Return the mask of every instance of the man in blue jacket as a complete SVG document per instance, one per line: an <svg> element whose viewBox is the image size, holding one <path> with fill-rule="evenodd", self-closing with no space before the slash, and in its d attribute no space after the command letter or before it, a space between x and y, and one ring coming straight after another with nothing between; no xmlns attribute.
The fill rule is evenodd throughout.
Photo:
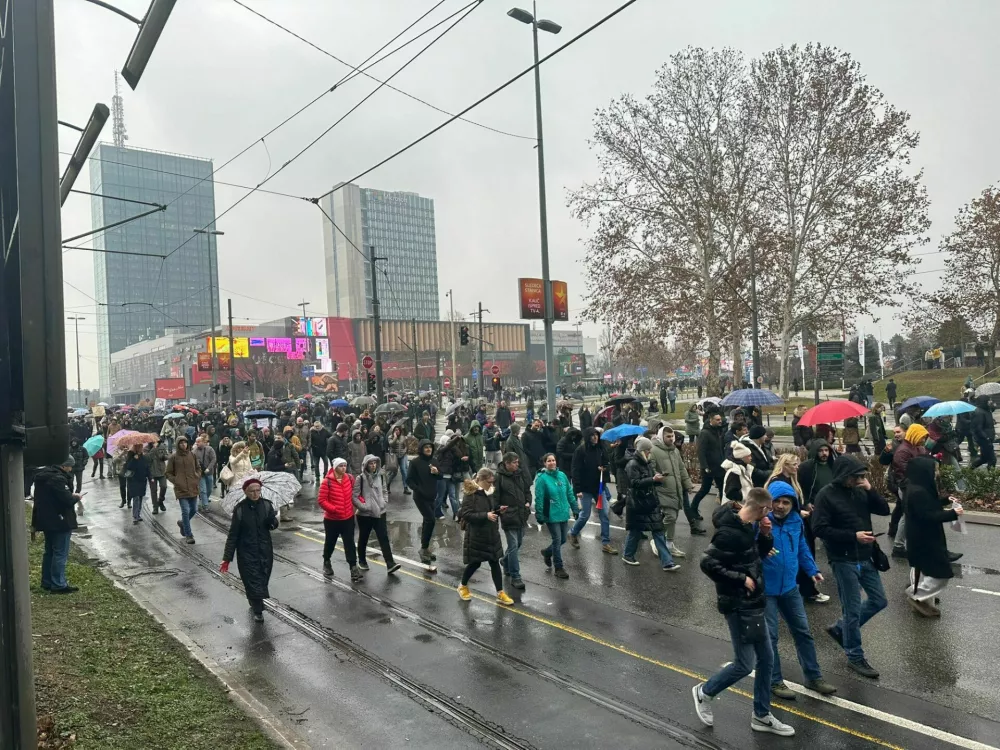
<svg viewBox="0 0 1000 750"><path fill-rule="evenodd" d="M804 533L804 524L797 507L798 499L795 489L785 481L772 481L767 488L772 498L772 510L769 516L772 523L773 548L763 561L763 567L766 597L765 617L772 646L773 662L771 681L771 694L779 699L795 700L795 693L783 681L777 645L778 637L778 613L784 619L794 639L799 662L806 678L805 687L827 696L836 692L836 688L823 680L817 660L815 645L808 622L802 597L797 584L797 578L800 568L817 583L823 580L808 546Z"/></svg>

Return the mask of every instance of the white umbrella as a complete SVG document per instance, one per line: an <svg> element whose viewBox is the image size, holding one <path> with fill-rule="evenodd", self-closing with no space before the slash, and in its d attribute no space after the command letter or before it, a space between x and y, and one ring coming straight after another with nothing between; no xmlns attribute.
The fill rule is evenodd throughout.
<svg viewBox="0 0 1000 750"><path fill-rule="evenodd" d="M990 396L1000 394L1000 383L994 382L987 382L978 387L975 392L975 396L984 396L982 395Z"/></svg>
<svg viewBox="0 0 1000 750"><path fill-rule="evenodd" d="M109 405L108 403L104 402L100 402L96 405L103 407L108 407Z"/></svg>
<svg viewBox="0 0 1000 750"><path fill-rule="evenodd" d="M254 477L262 482L261 495L270 501L277 508L287 505L293 505L296 494L301 490L301 485L294 475L284 472L276 472L264 471L262 472L253 472L244 476L241 483L228 491L222 502L222 507L227 513L231 514L240 501L244 499L245 495L241 484Z"/></svg>

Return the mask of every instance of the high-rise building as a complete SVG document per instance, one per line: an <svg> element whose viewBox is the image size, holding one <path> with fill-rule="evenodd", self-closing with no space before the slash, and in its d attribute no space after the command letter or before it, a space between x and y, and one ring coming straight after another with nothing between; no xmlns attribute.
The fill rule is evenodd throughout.
<svg viewBox="0 0 1000 750"><path fill-rule="evenodd" d="M439 306L434 207L433 200L410 192L390 192L343 184L322 200L321 205L328 216L323 218L328 314L335 317L362 318L372 314L372 295L369 256L373 245L377 257L388 259L377 264L382 271L377 278L382 315L387 318L429 320L439 320Z"/></svg>
<svg viewBox="0 0 1000 750"><path fill-rule="evenodd" d="M94 252L95 294L97 305L99 378L102 395L114 392L111 371L111 354L139 342L158 338L171 329L185 334L200 331L219 323L218 271L215 235L194 232L210 225L215 216L213 169L211 160L100 143L90 159L92 225L96 229L148 211L153 207L127 201L166 205L167 209L92 236L93 247L108 252Z"/></svg>

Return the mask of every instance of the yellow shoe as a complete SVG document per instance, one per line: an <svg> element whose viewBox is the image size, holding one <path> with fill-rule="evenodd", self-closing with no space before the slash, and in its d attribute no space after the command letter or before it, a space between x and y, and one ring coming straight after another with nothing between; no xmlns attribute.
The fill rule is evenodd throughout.
<svg viewBox="0 0 1000 750"><path fill-rule="evenodd" d="M461 600L466 601L470 601L472 598L471 593L468 586L460 585L457 590L459 596Z"/></svg>
<svg viewBox="0 0 1000 750"><path fill-rule="evenodd" d="M511 606L514 604L514 600L504 591L499 591L496 598L498 603L505 606Z"/></svg>

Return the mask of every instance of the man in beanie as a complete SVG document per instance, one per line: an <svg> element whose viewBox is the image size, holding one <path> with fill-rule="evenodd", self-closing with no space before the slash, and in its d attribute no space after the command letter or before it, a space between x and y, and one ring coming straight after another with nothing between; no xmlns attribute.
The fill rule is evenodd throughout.
<svg viewBox="0 0 1000 750"><path fill-rule="evenodd" d="M658 551L662 569L666 571L676 571L680 567L672 558L665 539L663 517L656 488L662 484L664 478L662 474L655 472L651 459L653 444L648 438L641 437L635 440L633 458L629 460L625 468L628 485L626 505L626 523L627 535L622 559L625 564L636 566L639 562L636 557L642 532L649 532Z"/></svg>
<svg viewBox="0 0 1000 750"><path fill-rule="evenodd" d="M167 479L173 486L175 495L179 502L182 517L177 522L182 536L189 545L195 543L189 520L197 514L199 493L203 471L197 459L189 448L189 440L185 435L176 440L176 451L168 460L165 475Z"/></svg>
<svg viewBox="0 0 1000 750"><path fill-rule="evenodd" d="M261 496L262 484L259 478L253 477L245 481L242 486L245 496L234 508L230 527L219 572L228 573L230 564L235 557L246 596L256 622L263 622L264 599L269 598L268 586L273 566L273 550L270 532L278 527L277 513L271 502Z"/></svg>
<svg viewBox="0 0 1000 750"><path fill-rule="evenodd" d="M751 466L752 458L751 449L740 441L734 441L728 449L733 457L722 462L722 467L725 472L723 480L723 503L730 502L740 504L754 486Z"/></svg>
<svg viewBox="0 0 1000 750"><path fill-rule="evenodd" d="M740 441L751 451L752 481L754 487L763 487L770 476L773 464L769 458L764 445L767 439L765 428L755 424L749 430L749 434Z"/></svg>
<svg viewBox="0 0 1000 750"><path fill-rule="evenodd" d="M34 477L34 501L31 523L32 530L43 532L45 543L41 571L41 588L56 594L66 594L76 592L78 588L68 585L66 578L66 572L72 530L78 528L75 507L81 496L71 492L75 459L69 455L59 466L43 467Z"/></svg>

